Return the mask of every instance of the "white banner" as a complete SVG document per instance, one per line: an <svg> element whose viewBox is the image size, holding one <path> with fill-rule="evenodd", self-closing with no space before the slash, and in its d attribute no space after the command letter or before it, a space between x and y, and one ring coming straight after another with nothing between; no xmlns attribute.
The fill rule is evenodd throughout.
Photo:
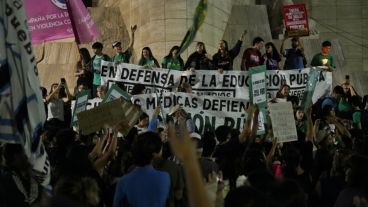
<svg viewBox="0 0 368 207"><path fill-rule="evenodd" d="M180 71L164 69L146 69L141 66L123 63L116 66L111 62L102 61L101 68L101 84L109 86L114 82L118 82L123 83L128 93L130 93L134 85L139 84L143 84L146 88L146 94L158 93L162 90L165 92L175 92L179 85L186 82L191 84L194 94L201 95L206 95L222 97L234 97L249 100L248 75L248 71L224 71L223 75L214 70L198 70L194 72L186 71ZM301 100L308 80L308 76L311 68L297 70L272 70L266 72L267 84L267 92L268 98L274 98L282 82L285 81L290 87L290 95L297 95ZM321 94L329 94L332 83L332 72L320 72L320 78L315 90L319 92L314 96L319 98Z"/></svg>
<svg viewBox="0 0 368 207"><path fill-rule="evenodd" d="M198 96L194 94L182 93L163 93L158 99L156 94L135 95L132 99L133 103L141 106L142 110L150 116L152 115L154 110L157 106L161 106L161 109L165 117L169 113L171 108L178 104L188 113L189 113L195 124L199 132L203 132L209 129L214 130L217 126L226 125L236 129L241 129L246 120L247 115L244 109L248 101L243 99L229 98L222 98L207 96Z"/></svg>

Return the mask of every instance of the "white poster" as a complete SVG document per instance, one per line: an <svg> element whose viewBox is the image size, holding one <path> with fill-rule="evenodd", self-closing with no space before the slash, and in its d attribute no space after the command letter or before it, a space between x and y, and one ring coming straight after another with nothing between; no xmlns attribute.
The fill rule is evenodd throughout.
<svg viewBox="0 0 368 207"><path fill-rule="evenodd" d="M122 83L129 94L132 90L133 86L137 84L145 85L147 94L165 92L175 92L178 86L183 83L189 83L192 87L193 93L200 96L204 95L222 97L231 97L249 100L249 94L248 71L224 71L222 75L215 70L196 70L195 72L170 70L157 68L153 69L146 69L141 66L123 63L116 66L111 62L102 61L101 68L101 84L109 86L116 82ZM283 81L290 86L290 95L298 96L302 100L308 79L310 68L296 70L272 70L266 71L266 80L267 95L269 99L274 98ZM329 94L332 83L332 72L321 72L321 78L316 86L316 93L315 97L319 97L323 94Z"/></svg>
<svg viewBox="0 0 368 207"><path fill-rule="evenodd" d="M194 94L182 93L163 93L161 97L154 94L149 94L133 96L133 103L141 106L142 110L151 116L154 110L159 105L165 117L169 113L171 108L178 104L191 116L199 132L203 132L209 129L214 130L219 126L226 125L236 129L241 129L246 121L247 115L244 109L246 106L248 101L242 99L228 98L222 98L207 96L198 96Z"/></svg>
<svg viewBox="0 0 368 207"><path fill-rule="evenodd" d="M270 104L270 114L272 125L273 135L278 138L278 142L287 142L296 141L298 137L297 136L296 126L293 113L292 103L290 102L282 102L280 103L276 103Z"/></svg>

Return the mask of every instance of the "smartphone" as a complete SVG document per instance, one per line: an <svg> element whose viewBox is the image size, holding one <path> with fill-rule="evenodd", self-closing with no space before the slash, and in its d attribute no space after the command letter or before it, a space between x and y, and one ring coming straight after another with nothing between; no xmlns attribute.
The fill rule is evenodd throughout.
<svg viewBox="0 0 368 207"><path fill-rule="evenodd" d="M61 83L64 84L65 84L66 81L65 78L61 78Z"/></svg>
<svg viewBox="0 0 368 207"><path fill-rule="evenodd" d="M345 78L347 80L349 80L350 76L349 78L349 75L346 75Z"/></svg>

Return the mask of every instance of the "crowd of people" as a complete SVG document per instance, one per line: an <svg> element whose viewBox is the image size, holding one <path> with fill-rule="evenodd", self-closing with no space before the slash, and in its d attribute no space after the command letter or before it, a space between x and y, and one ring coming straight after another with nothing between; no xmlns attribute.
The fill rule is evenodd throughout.
<svg viewBox="0 0 368 207"><path fill-rule="evenodd" d="M300 106L300 101L297 97L289 95L290 86L282 84L276 98L292 102L298 141L281 143L273 135L271 121L266 122L266 134L257 136L259 107L251 104L246 108L247 120L240 131L224 125L218 127L213 131L199 132L188 113L178 105L172 108L167 117L162 117L158 106L151 117L144 112L139 118L137 123L127 135L120 134L118 125L85 135L71 127L71 116L70 103L77 93L87 89L92 89L93 97L104 98L107 88L101 84L99 69L102 59L120 63L130 63L134 42L134 33L138 27L134 26L131 29L132 40L127 49L123 51L121 42L115 42L111 45L117 53L111 58L103 53L103 45L97 42L92 45L94 56L90 55L87 49L80 48L80 59L76 65L77 86L75 92L71 94L66 79L52 85L49 93L42 87L47 121L43 128L42 138L51 166L51 183L43 187L33 172L31 164L21 144L2 144L0 148L0 206L91 206L180 207L192 206L257 207L319 207L366 207L368 195L368 107L366 97L359 96L350 82L349 77L340 85L335 86L331 95L320 99L305 111ZM197 42L196 51L189 56L186 62L179 56L180 47L174 46L160 64L149 47L144 47L138 64L148 69L161 67L176 70L195 70L202 69L224 71L233 69L233 61L239 54L246 32L244 32L233 48L229 49L226 40L220 40L218 52L212 57L207 53L203 42ZM308 65L301 42L297 37L291 39L292 48L284 50L284 38L279 52L272 42L265 43L266 53L262 55L260 51L264 43L263 38L255 37L251 48L245 49L242 59L242 70L247 70L251 67L265 64L268 70L291 69L304 68ZM322 51L314 56L310 66L326 66L332 72L336 66L330 53L331 43L326 41L322 43ZM132 95L144 93L144 86L138 84L133 88ZM178 91L192 93L190 84L183 84ZM284 66L280 64L282 57L286 58Z"/></svg>
<svg viewBox="0 0 368 207"><path fill-rule="evenodd" d="M265 43L261 37L254 37L251 47L245 49L241 59L241 70L247 70L251 67L262 65L266 65L267 70L289 70L306 68L308 66L325 66L329 71L333 71L336 67L335 61L330 53L332 45L329 41L323 41L321 52L315 55L309 65L304 53L304 49L299 37L295 37L291 38L291 48L284 50L284 43L288 38L286 32L279 51L272 42ZM228 42L224 40L219 41L218 51L212 56L207 53L205 43L201 42L197 42L195 51L189 55L185 62L179 54L180 46L173 46L168 53L163 59L160 64L149 47L144 47L141 52L138 62L136 64L148 69L163 68L182 71L187 70L216 70L220 73L226 71L233 70L233 61L239 54L245 37L248 32L244 31L236 43L233 48L229 49ZM121 42L116 41L111 44L116 54L111 57L103 53L103 44L99 42L95 42L92 46L94 55L92 57L86 48L79 48L80 58L76 67L77 86L82 85L92 90L92 96L95 97L97 88L101 83L100 70L101 60L114 62L115 64L124 63L132 63L131 60L134 43L134 34L137 28L136 25L131 27L131 42L125 51L123 51ZM265 52L263 55L261 51L265 44ZM281 64L283 58L285 58L284 65Z"/></svg>

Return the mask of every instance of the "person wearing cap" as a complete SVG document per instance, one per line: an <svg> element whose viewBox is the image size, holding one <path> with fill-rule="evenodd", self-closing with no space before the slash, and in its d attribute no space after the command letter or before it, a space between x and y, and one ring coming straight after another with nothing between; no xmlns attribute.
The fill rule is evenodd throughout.
<svg viewBox="0 0 368 207"><path fill-rule="evenodd" d="M131 39L129 47L123 52L121 43L122 42L116 41L112 44L112 48L115 50L116 54L111 58L112 62L115 62L116 64L123 63L129 63L131 58L134 44L134 39L135 41L134 35L137 28L137 25L133 25L135 26L131 26Z"/></svg>
<svg viewBox="0 0 368 207"><path fill-rule="evenodd" d="M287 33L285 33L284 38L282 41L280 49L280 54L281 54L286 58L284 66L284 70L298 69L305 68L307 63L304 53L304 49L299 37L293 37L291 40L291 44L292 48L284 50L284 42L286 41L287 37Z"/></svg>
<svg viewBox="0 0 368 207"><path fill-rule="evenodd" d="M172 117L174 117L173 118L175 125L178 125L178 120L182 118L186 120L186 126L189 133L191 133L195 132L195 125L193 121L187 113L182 109L180 105L175 105L175 106L171 108L170 113L168 115Z"/></svg>
<svg viewBox="0 0 368 207"><path fill-rule="evenodd" d="M200 157L202 153L203 149L203 144L201 140L201 135L195 132L191 133L190 132L190 137L193 142L195 145L197 149L198 156Z"/></svg>

